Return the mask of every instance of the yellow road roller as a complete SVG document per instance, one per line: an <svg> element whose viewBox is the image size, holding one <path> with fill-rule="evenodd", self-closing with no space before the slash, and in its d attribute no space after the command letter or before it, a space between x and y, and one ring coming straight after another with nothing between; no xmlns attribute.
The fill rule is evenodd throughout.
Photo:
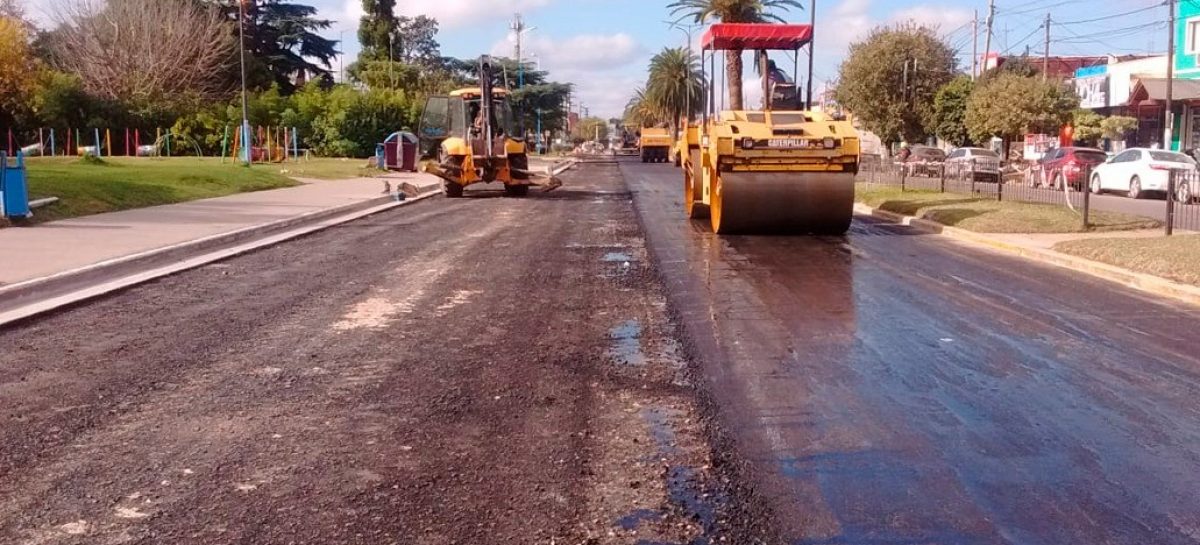
<svg viewBox="0 0 1200 545"><path fill-rule="evenodd" d="M800 49L811 43L811 25L757 24L714 24L704 34L700 61L708 82L708 74L716 74L716 60L722 51L752 51L761 70L763 98L762 110L718 110L715 86L708 84L707 103L699 122L699 147L684 158L685 211L690 219L709 219L716 234L774 234L793 233L843 235L850 227L854 198L854 179L859 164L859 137L850 122L812 109L810 85L806 104L793 77L791 81L770 61L768 51L791 51L798 60Z"/></svg>

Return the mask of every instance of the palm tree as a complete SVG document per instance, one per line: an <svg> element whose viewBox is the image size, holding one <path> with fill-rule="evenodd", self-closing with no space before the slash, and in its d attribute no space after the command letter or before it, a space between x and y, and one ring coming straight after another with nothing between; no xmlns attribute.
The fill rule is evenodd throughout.
<svg viewBox="0 0 1200 545"><path fill-rule="evenodd" d="M689 115L699 110L704 94L704 88L697 58L682 48L666 48L652 58L645 92L645 96L651 103L660 116L669 120L673 129L678 129L677 124L683 115Z"/></svg>
<svg viewBox="0 0 1200 545"><path fill-rule="evenodd" d="M636 90L626 106L624 118L625 122L632 125L647 126L655 125L660 122L660 118L657 108L648 97L644 88L640 88Z"/></svg>
<svg viewBox="0 0 1200 545"><path fill-rule="evenodd" d="M703 24L715 19L725 23L742 23L785 22L784 18L778 14L777 10L785 11L794 8L802 11L803 5L797 0L676 0L667 6L673 15L678 15L683 19L692 18L695 23ZM742 75L743 71L742 50L726 50L726 67L731 109L736 110L743 109Z"/></svg>

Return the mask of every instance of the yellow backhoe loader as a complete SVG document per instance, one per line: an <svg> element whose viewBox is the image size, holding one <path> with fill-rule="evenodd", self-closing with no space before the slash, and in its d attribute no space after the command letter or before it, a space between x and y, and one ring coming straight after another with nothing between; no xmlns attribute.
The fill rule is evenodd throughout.
<svg viewBox="0 0 1200 545"><path fill-rule="evenodd" d="M479 87L455 90L447 96L428 97L422 117L419 133L423 150L436 157L436 164L425 163L424 170L443 179L447 197L462 197L467 186L478 183L502 183L508 196L525 196L530 186L539 185L548 191L561 186L561 181L549 174L530 171L525 136L517 134L507 89L494 87L494 63L490 57L484 56L479 60Z"/></svg>

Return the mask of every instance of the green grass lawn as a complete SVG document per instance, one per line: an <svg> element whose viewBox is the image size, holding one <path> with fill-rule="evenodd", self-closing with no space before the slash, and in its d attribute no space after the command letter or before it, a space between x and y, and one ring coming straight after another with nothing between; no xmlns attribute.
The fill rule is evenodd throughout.
<svg viewBox="0 0 1200 545"><path fill-rule="evenodd" d="M309 178L331 180L373 176L387 172L368 165L368 159L332 158L314 158L295 162L290 162L277 166L281 170L286 171L286 175L297 178Z"/></svg>
<svg viewBox="0 0 1200 545"><path fill-rule="evenodd" d="M983 233L1066 233L1082 231L1080 215L1064 206L1003 201L962 194L920 190L900 191L899 187L857 184L857 200L875 208L934 221L947 225ZM1161 222L1137 216L1092 210L1090 220L1093 231L1116 231L1162 227Z"/></svg>
<svg viewBox="0 0 1200 545"><path fill-rule="evenodd" d="M30 198L59 197L58 203L36 209L34 221L41 222L100 213L223 196L236 193L294 186L299 183L280 173L281 165L258 165L248 168L230 163L222 163L219 158L106 158L99 162L72 158L32 158L27 160Z"/></svg>
<svg viewBox="0 0 1200 545"><path fill-rule="evenodd" d="M1134 271L1158 276L1193 285L1200 285L1200 235L1178 235L1150 238L1105 238L1068 241L1057 244L1054 249L1061 252L1129 269Z"/></svg>

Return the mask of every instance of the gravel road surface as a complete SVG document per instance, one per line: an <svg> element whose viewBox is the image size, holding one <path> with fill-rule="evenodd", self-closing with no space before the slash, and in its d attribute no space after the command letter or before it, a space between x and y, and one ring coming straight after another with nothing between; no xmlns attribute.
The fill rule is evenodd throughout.
<svg viewBox="0 0 1200 545"><path fill-rule="evenodd" d="M614 165L567 174L568 188L523 199L502 198L497 191L472 192L463 200L434 199L330 229L308 237L162 280L0 332L0 544L436 544L699 543L720 538L728 507L709 457L711 451L629 196Z"/></svg>

